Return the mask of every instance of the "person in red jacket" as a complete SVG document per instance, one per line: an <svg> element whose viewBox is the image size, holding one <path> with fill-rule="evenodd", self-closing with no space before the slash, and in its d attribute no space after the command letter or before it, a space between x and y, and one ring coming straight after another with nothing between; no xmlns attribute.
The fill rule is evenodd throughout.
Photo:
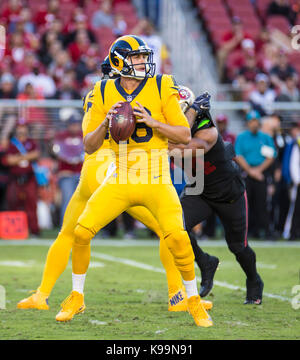
<svg viewBox="0 0 300 360"><path fill-rule="evenodd" d="M38 224L37 211L38 191L38 187L32 166L32 162L37 160L40 155L37 145L33 140L29 139L29 134L27 125L25 123L19 122L16 127L15 132L15 139L22 144L26 150L26 154L22 154L14 143L11 141L1 162L8 167L9 178L6 195L7 207L10 211L22 210L26 212L28 220L29 229L32 234L38 236L40 232Z"/></svg>
<svg viewBox="0 0 300 360"><path fill-rule="evenodd" d="M224 141L226 141L231 143L234 145L236 137L235 134L232 133L227 130L228 126L228 119L226 115L224 114L220 114L216 116L216 124L219 131Z"/></svg>
<svg viewBox="0 0 300 360"><path fill-rule="evenodd" d="M20 0L10 0L6 6L4 7L0 16L1 20L5 23L5 25L9 27L9 26L18 21L20 13L22 9L22 5Z"/></svg>
<svg viewBox="0 0 300 360"><path fill-rule="evenodd" d="M62 224L65 211L70 199L72 196L78 184L83 161L84 154L81 125L81 116L75 112L68 120L66 130L63 131L57 134L53 142L53 151L58 161L58 185L61 191L60 223Z"/></svg>
<svg viewBox="0 0 300 360"><path fill-rule="evenodd" d="M223 76L224 66L227 58L230 53L236 50L242 50L242 41L245 39L251 39L251 37L246 31L240 18L235 15L232 19L232 30L228 31L224 33L221 46L217 53L218 67L220 76Z"/></svg>

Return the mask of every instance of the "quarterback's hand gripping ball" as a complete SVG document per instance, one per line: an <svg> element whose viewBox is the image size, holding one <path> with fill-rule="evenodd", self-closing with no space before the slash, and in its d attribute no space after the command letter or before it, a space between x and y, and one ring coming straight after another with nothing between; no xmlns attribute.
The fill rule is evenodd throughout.
<svg viewBox="0 0 300 360"><path fill-rule="evenodd" d="M125 141L129 139L129 137L133 134L136 124L136 118L133 112L133 110L129 102L122 102L119 106L115 108L110 120L109 126L109 130L112 137L115 142Z"/></svg>

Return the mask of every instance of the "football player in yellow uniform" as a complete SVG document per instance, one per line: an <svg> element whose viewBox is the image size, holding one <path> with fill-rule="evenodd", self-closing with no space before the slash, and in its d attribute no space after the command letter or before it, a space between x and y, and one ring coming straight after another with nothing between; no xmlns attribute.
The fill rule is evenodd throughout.
<svg viewBox="0 0 300 360"><path fill-rule="evenodd" d="M102 183L106 174L107 169L113 160L107 135L101 148L96 152L90 155L86 155L81 174L80 182L68 205L61 230L56 240L49 249L41 283L36 292L29 297L22 300L18 303L18 308L23 309L33 308L49 310L48 299L55 283L66 267L68 262L74 239L73 233L79 217L84 208L86 203L92 194ZM154 217L146 208L140 207L135 207L127 210L131 216L142 222L149 228L155 232L160 239L160 257L166 272L169 295L169 303L168 307L169 311L186 311L187 307L186 296L183 287L180 275L174 263L173 257L166 245L158 224ZM74 291L73 299L76 303L77 298L82 299L84 279L73 274L73 290L81 287L81 291ZM84 107L85 114L89 110L93 96L92 90L86 97L84 103ZM85 116L83 122L83 131L86 131L88 117ZM206 308L211 308L212 303L203 301ZM67 320L73 317L73 314L67 316ZM76 269L76 260L73 259L74 265Z"/></svg>
<svg viewBox="0 0 300 360"><path fill-rule="evenodd" d="M72 255L77 265L72 271L77 275L85 275L89 262L90 242L97 232L124 211L134 206L143 206L150 210L159 224L164 239L174 258L175 264L180 272L187 294L188 309L197 325L205 327L212 326L212 320L205 310L198 293L194 265L194 256L190 241L183 225L182 210L179 199L170 178L168 156L168 141L187 144L191 138L189 124L180 107L178 99L178 88L171 75L154 75L155 66L152 61L152 50L138 37L129 35L119 38L111 45L109 57L111 67L120 74L120 79L97 82L93 90L92 104L87 114L89 118L84 138L85 152L92 154L102 147L111 118L122 101L130 102L138 119L135 130L127 142L117 143L110 137L110 145L116 157L116 167L92 195L79 219L74 231L75 238Z"/></svg>
<svg viewBox="0 0 300 360"><path fill-rule="evenodd" d="M18 304L18 308L23 309L27 308L48 309L48 299L55 283L66 267L68 262L73 243L74 237L73 233L79 217L84 209L86 203L94 191L100 186L106 175L106 171L112 163L114 159L111 154L108 138L99 151L91 155L87 155L85 159L81 174L80 182L68 205L61 230L56 240L51 246L48 253L44 271L42 281L37 291L28 298L21 300ZM155 232L162 241L160 243L160 256L165 269L168 282L169 298L171 299L180 291L182 291L182 284L179 272L175 266L172 255L166 246L157 222L151 213L145 208L139 207L135 207L127 210L129 214L146 225L150 229ZM186 310L186 303L184 300L181 304L172 305L169 301L169 311L182 311ZM84 109L88 106L91 93L87 95ZM73 281L78 282L75 275ZM84 119L83 126L87 122Z"/></svg>

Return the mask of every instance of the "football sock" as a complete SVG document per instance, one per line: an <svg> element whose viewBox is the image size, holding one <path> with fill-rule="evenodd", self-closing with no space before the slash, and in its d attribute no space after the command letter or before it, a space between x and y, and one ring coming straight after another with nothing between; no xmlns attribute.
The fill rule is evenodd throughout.
<svg viewBox="0 0 300 360"><path fill-rule="evenodd" d="M235 253L236 258L247 277L250 281L252 281L256 280L257 276L256 261L256 256L254 251L248 246L247 246L240 252L236 254Z"/></svg>
<svg viewBox="0 0 300 360"><path fill-rule="evenodd" d="M86 274L87 271L89 266L90 260L90 256L91 248L90 244L86 245L82 245L77 243L74 243L72 249L72 270L74 274Z"/></svg>
<svg viewBox="0 0 300 360"><path fill-rule="evenodd" d="M161 237L160 240L160 259L162 263L166 273L167 282L168 286L168 290L169 294L171 294L177 291L178 291L178 289L182 288L182 280L181 275L176 266L175 267L174 259L172 255L167 246L163 237Z"/></svg>
<svg viewBox="0 0 300 360"><path fill-rule="evenodd" d="M39 287L39 291L45 293L49 295L51 292L58 278L62 274L66 267L68 263L72 247L73 237L60 232L55 242L51 246L48 252L45 266L41 283Z"/></svg>
<svg viewBox="0 0 300 360"><path fill-rule="evenodd" d="M136 206L127 210L128 213L137 220L141 222L148 228L154 232L159 237L160 241L160 259L165 270L167 279L168 289L169 295L177 291L182 287L182 280L181 275L176 266L174 262L173 256L167 246L161 230L159 224L153 215L147 208L140 206Z"/></svg>
<svg viewBox="0 0 300 360"><path fill-rule="evenodd" d="M185 287L187 295L187 298L198 295L198 292L196 278L190 281L187 281L183 280L183 283Z"/></svg>
<svg viewBox="0 0 300 360"><path fill-rule="evenodd" d="M174 258L174 262L176 266L180 272L182 279L186 281L190 281L195 279L195 270L194 261L195 259L192 247L187 232L183 230L178 230L180 231L175 231L171 233L167 236L165 238L166 243L172 254Z"/></svg>
<svg viewBox="0 0 300 360"><path fill-rule="evenodd" d="M72 290L77 292L81 294L85 293L84 292L84 286L85 282L86 274L76 274L72 273Z"/></svg>

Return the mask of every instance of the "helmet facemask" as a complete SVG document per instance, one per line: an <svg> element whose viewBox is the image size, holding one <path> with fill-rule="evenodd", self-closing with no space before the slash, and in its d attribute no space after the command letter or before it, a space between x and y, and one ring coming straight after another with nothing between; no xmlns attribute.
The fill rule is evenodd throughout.
<svg viewBox="0 0 300 360"><path fill-rule="evenodd" d="M120 49L116 48L111 55L112 68L123 77L133 78L138 80L143 79L146 77L153 77L155 73L155 63L153 63L153 52L150 48L146 47L140 46L138 50L134 50ZM143 63L132 64L130 57L137 54L147 54L147 61ZM139 65L145 65L144 71L136 70L135 66ZM114 65L116 62L116 68Z"/></svg>

